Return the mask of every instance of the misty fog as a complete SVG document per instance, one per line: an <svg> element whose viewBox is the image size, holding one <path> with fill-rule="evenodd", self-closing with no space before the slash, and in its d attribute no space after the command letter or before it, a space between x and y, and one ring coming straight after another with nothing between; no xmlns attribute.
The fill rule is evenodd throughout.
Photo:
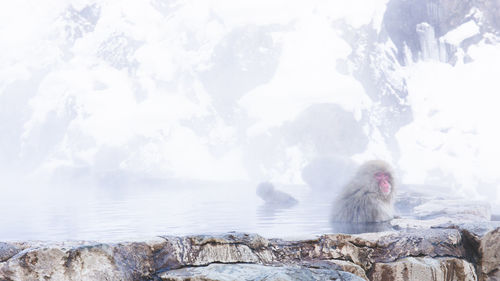
<svg viewBox="0 0 500 281"><path fill-rule="evenodd" d="M432 1L371 0L311 1L154 0L144 1L90 0L21 1L0 2L0 211L0 240L39 239L126 239L156 235L237 231L257 232L269 236L318 234L332 232L327 223L331 202L338 187L347 180L357 165L369 159L383 159L395 167L399 183L490 203L494 214L500 214L500 147L498 77L500 69L500 26L486 6L446 1L444 6L435 7ZM297 205L281 207L267 206L255 192L258 182L269 181L298 200Z"/></svg>

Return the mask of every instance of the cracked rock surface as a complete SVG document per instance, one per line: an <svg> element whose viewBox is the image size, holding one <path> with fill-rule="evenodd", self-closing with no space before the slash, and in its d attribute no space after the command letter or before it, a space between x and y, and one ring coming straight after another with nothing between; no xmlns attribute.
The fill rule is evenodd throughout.
<svg viewBox="0 0 500 281"><path fill-rule="evenodd" d="M46 243L2 244L0 256L7 257L0 264L0 280L390 280L498 280L500 237L500 227L479 236L474 236L464 228L446 226L426 229L413 229L356 235L338 234L324 235L314 239L293 241L278 239L267 239L254 234L231 233L215 236L204 235L180 237L167 236L147 241L108 244L84 242L66 243Z"/></svg>
<svg viewBox="0 0 500 281"><path fill-rule="evenodd" d="M365 280L351 273L331 269L321 268L306 268L298 266L267 266L252 264L232 264L228 265L216 264L212 264L206 267L201 267L178 269L161 274L161 279L167 281L174 281L187 280L191 281L214 280L219 280L226 281L235 280L235 276L245 276L245 280L260 280L273 281L296 280L326 280L361 281Z"/></svg>

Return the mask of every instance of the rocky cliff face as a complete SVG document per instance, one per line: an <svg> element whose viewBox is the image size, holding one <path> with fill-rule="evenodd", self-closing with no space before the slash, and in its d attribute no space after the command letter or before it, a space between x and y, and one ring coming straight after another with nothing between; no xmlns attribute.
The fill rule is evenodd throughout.
<svg viewBox="0 0 500 281"><path fill-rule="evenodd" d="M380 106L372 112L368 112L365 119L367 123L380 130L388 146L394 151L398 152L398 147L393 138L395 132L412 121L412 112L407 100L408 93L406 80L401 69L418 61L433 60L451 64L470 62L471 58L468 54L469 47L479 43L483 43L496 45L499 41L500 27L499 23L500 13L498 1L416 0L390 0L388 4L380 29L370 25L355 29L343 23L338 23L344 31L344 39L351 44L353 51L347 62L338 62L340 67L356 77L363 85L367 94Z"/></svg>
<svg viewBox="0 0 500 281"><path fill-rule="evenodd" d="M413 0L407 1L393 0L388 3L383 25L388 35L396 46L398 59L401 64L408 64L407 57L411 56L414 61L418 60L433 59L451 63L456 62L456 52L461 48L465 53L468 47L491 36L497 36L499 31L498 18L498 1L467 1L445 0L429 0L421 1ZM459 34L455 34L458 38L452 38L453 33L468 24L470 29L464 30Z"/></svg>

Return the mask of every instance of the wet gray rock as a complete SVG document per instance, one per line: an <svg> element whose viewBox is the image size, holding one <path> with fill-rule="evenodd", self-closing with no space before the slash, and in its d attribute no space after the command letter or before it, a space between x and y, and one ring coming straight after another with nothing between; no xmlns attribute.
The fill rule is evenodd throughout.
<svg viewBox="0 0 500 281"><path fill-rule="evenodd" d="M441 228L452 228L459 229L468 233L474 236L478 240L484 236L489 232L494 230L500 227L500 221L480 221L476 222L456 222L438 226Z"/></svg>
<svg viewBox="0 0 500 281"><path fill-rule="evenodd" d="M165 263L160 267L172 270L186 267L199 266L204 266L215 263L248 263L274 265L293 264L299 264L308 261L347 261L364 270L370 269L374 263L395 261L401 258L412 256L447 257L465 258L466 253L460 232L455 229L429 229L427 230L413 230L405 232L392 232L358 236L338 234L324 235L316 239L293 241L274 239L268 240L256 235L238 234L215 237L165 237L168 245L164 250ZM353 267L348 271L353 272Z"/></svg>
<svg viewBox="0 0 500 281"><path fill-rule="evenodd" d="M414 208L414 215L422 220L440 217L446 217L456 219L460 219L460 221L491 221L491 207L487 202L462 199L437 199L435 200L431 200L420 205Z"/></svg>
<svg viewBox="0 0 500 281"><path fill-rule="evenodd" d="M496 229L488 233L481 238L479 246L479 252L480 260L479 264L480 274L480 280L486 280L493 281L500 280L500 228L496 228Z"/></svg>
<svg viewBox="0 0 500 281"><path fill-rule="evenodd" d="M366 280L367 272L378 274L377 268L386 268L379 264L393 265L394 274L400 274L398 270L406 270L410 265L400 266L401 260L412 257L445 258L467 261L469 252L460 231L456 229L448 229L416 229L357 235L334 234L321 236L315 239L297 240L267 239L255 234L229 233L222 235L205 235L180 237L166 236L150 241L106 244L85 242L73 243L26 243L24 250L0 263L0 280L156 280L160 277L165 280L226 280L226 274L236 274L236 280L271 278L265 280L336 280L340 278L344 280ZM494 254L492 260L484 265L485 270L495 267ZM489 234L493 238L484 241L495 241L495 235Z"/></svg>
<svg viewBox="0 0 500 281"><path fill-rule="evenodd" d="M21 250L20 248L12 244L8 243L0 242L0 262L3 262L9 259L13 256L20 252Z"/></svg>
<svg viewBox="0 0 500 281"><path fill-rule="evenodd" d="M163 247L164 240L152 240L154 241L112 244L90 243L35 243L4 262L0 262L0 280L80 280L85 281L98 280L151 280L156 270L154 262L155 253L158 249Z"/></svg>
<svg viewBox="0 0 500 281"><path fill-rule="evenodd" d="M160 275L160 278L165 281L189 281L216 280L224 281L237 280L256 280L282 281L323 280L361 281L365 280L353 274L332 269L315 268L311 268L299 266L268 266L252 264L212 264L205 267L186 268L169 271Z"/></svg>
<svg viewBox="0 0 500 281"><path fill-rule="evenodd" d="M388 281L405 280L419 281L423 280L436 281L472 281L477 280L476 272L472 264L464 260L453 258L408 257L391 263L376 263L369 280L379 280Z"/></svg>
<svg viewBox="0 0 500 281"><path fill-rule="evenodd" d="M315 261L311 263L307 263L308 267L313 268L335 268L335 269L351 273L357 276L362 278L364 280L368 280L368 276L367 278L366 273L360 266L348 261L340 260L321 260L319 261Z"/></svg>
<svg viewBox="0 0 500 281"><path fill-rule="evenodd" d="M213 263L262 263L271 262L273 258L269 249L270 245L268 240L258 235L246 234L236 234L231 234L216 236L195 236L181 237L165 236L166 244L158 253L157 267L168 269L176 269L188 266L204 266Z"/></svg>
<svg viewBox="0 0 500 281"><path fill-rule="evenodd" d="M397 260L406 257L417 257L421 256L438 257L446 256L450 257L465 258L466 254L462 239L461 233L455 229L430 229L428 230L411 230L407 232L400 232L380 237L376 242L376 246L372 255L372 259L376 262L388 262Z"/></svg>
<svg viewBox="0 0 500 281"><path fill-rule="evenodd" d="M452 193L444 187L430 186L431 190L427 186L411 185L402 186L402 187L396 199L395 206L396 212L400 216L389 223L396 229L417 229L440 228L452 228L465 230L482 235L495 228L495 225L500 225L491 221L491 207L488 202L473 200L468 200L458 197L454 198L446 195Z"/></svg>
<svg viewBox="0 0 500 281"><path fill-rule="evenodd" d="M427 192L420 187L413 186L408 188L404 196L400 196L398 200L405 209L401 208L403 217L398 218L391 221L393 227L402 231L419 230L429 233L433 231L442 231L446 229L457 231L459 240L455 240L457 236L452 235L448 241L456 241L457 245L461 245L461 253L455 253L454 257L463 256L460 260L466 261L475 266L477 278L470 280L500 280L500 234L500 221L492 221L491 208L486 202L447 197L445 193ZM395 272L407 271L415 265L403 264L398 263L389 265L385 264L374 265L380 271L383 266L386 271L391 270ZM427 273L432 272L442 277L443 272L427 265L423 267ZM427 238L423 241L426 245L440 243L436 240ZM459 278L455 280L465 280L472 277L464 273L463 279ZM410 244L416 240L405 238L405 244ZM444 265L440 263L440 268L449 268L449 261ZM423 249L428 246L419 245L415 248ZM455 260L451 265L458 270ZM465 273L466 265L460 267ZM422 256L431 257L427 253ZM380 249L388 248L381 245ZM411 256L417 256L413 252Z"/></svg>

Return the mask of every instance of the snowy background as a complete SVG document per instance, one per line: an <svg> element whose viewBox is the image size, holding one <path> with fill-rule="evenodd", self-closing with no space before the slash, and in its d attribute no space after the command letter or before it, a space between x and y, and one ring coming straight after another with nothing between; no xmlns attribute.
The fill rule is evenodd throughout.
<svg viewBox="0 0 500 281"><path fill-rule="evenodd" d="M40 1L21 0L0 2L0 175L5 186L22 190L24 181L75 186L84 183L106 188L149 179L184 179L221 182L228 181L258 182L264 180L287 184L303 184L301 170L316 158L341 157L360 163L373 158L383 158L395 166L403 183L447 186L470 198L489 200L495 210L500 210L500 100L499 89L500 57L499 32L500 5L487 1L427 0L423 1L373 0L302 1L166 0L135 1L127 0L52 0Z"/></svg>

